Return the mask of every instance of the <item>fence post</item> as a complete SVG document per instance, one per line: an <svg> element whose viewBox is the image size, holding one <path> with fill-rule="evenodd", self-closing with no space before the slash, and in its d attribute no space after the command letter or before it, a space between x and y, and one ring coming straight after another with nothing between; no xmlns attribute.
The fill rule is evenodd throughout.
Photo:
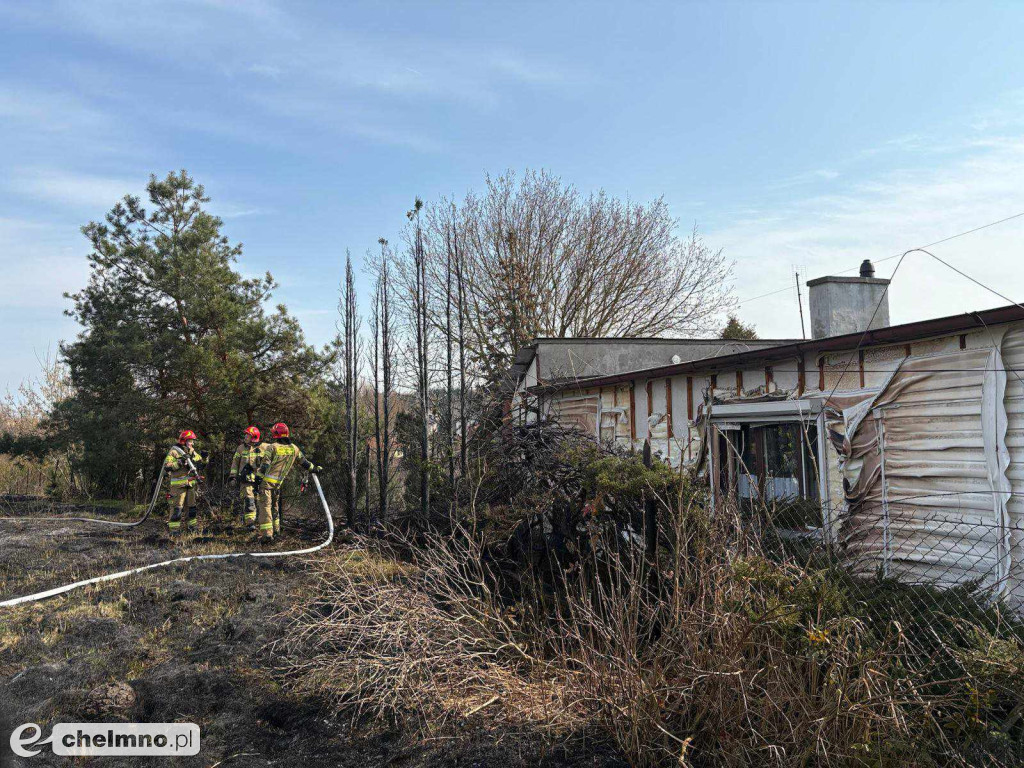
<svg viewBox="0 0 1024 768"><path fill-rule="evenodd" d="M645 555L652 566L656 571L657 563L657 539L658 535L657 524L657 510L656 501L649 493L645 493L644 502L644 522L645 544ZM643 455L643 463L646 468L652 468L652 458L651 443L649 437L644 440Z"/></svg>

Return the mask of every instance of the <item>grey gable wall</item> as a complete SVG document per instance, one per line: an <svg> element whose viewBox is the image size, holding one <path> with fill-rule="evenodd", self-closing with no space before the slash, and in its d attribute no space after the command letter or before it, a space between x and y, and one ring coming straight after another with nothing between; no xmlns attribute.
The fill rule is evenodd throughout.
<svg viewBox="0 0 1024 768"><path fill-rule="evenodd" d="M742 341L711 339L538 339L536 343L541 379L546 383L559 380L618 373L671 364L673 356L678 356L682 362L742 352L750 349L774 346L790 342L786 340L766 340Z"/></svg>

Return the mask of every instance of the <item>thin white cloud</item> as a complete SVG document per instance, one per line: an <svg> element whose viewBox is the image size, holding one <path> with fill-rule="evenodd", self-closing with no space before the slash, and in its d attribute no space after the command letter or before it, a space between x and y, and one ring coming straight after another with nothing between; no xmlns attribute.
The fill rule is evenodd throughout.
<svg viewBox="0 0 1024 768"><path fill-rule="evenodd" d="M210 204L210 211L222 219L232 219L264 214L267 212L255 207L241 205L229 202L221 202L214 200Z"/></svg>
<svg viewBox="0 0 1024 768"><path fill-rule="evenodd" d="M335 135L429 154L448 150L422 118L424 105L454 106L484 112L496 112L509 95L519 89L577 88L585 80L577 65L508 48L496 51L482 45L417 34L377 34L322 20L327 11L299 14L291 5L266 0L238 4L224 0L191 0L183 13L181 3L148 0L142 12L131 0L94 0L88 3L54 0L11 11L0 6L0 24L6 14L22 24L45 28L62 27L133 55L140 63L189 76L199 73L221 83L233 108L193 115L172 101L147 109L125 97L119 83L98 65L88 64L74 73L83 96L64 97L73 109L61 110L57 104L40 109L36 95L18 99L0 90L0 117L11 111L38 125L61 126L81 142L83 153L132 151L134 145L159 141L155 133L142 129L136 138L125 135L132 127L156 125L222 136L297 153L312 144L295 138L329 128ZM111 106L111 116L83 101Z"/></svg>
<svg viewBox="0 0 1024 768"><path fill-rule="evenodd" d="M139 179L129 179L76 173L54 169L21 169L13 173L7 187L12 193L25 195L49 202L79 208L107 210L127 194L139 195L144 185L139 183Z"/></svg>
<svg viewBox="0 0 1024 768"><path fill-rule="evenodd" d="M937 157L924 137L919 145L928 162L919 167L880 172L832 192L767 206L708 232L707 237L737 261L736 291L740 300L793 284L793 264L807 267L801 280L855 269L864 257L879 261L900 252L1024 211L1024 136L971 137L958 142L937 142L949 146L957 145L959 150ZM917 253L904 260L889 292L892 322L904 322L1005 304L1003 300L961 278L926 255ZM1018 266L1024 258L1024 220L1018 220L934 247L935 253L1016 300L1024 300L1024 273ZM800 331L794 290L741 305L741 317L756 324L763 336L790 336ZM895 258L878 264L878 276L888 277L898 262Z"/></svg>
<svg viewBox="0 0 1024 768"><path fill-rule="evenodd" d="M284 69L278 66L267 64L253 64L249 66L248 71L254 74L265 76L273 79L277 79L284 73Z"/></svg>
<svg viewBox="0 0 1024 768"><path fill-rule="evenodd" d="M578 73L573 72L563 66L555 66L550 63L539 60L531 60L516 54L507 52L493 55L488 59L488 65L497 72L524 83L547 85L562 85L581 80Z"/></svg>
<svg viewBox="0 0 1024 768"><path fill-rule="evenodd" d="M27 197L74 210L91 211L97 217L104 213L128 194L142 198L145 203L148 199L146 188L149 176L127 177L114 177L77 173L65 170L29 168L14 170L6 183L6 190L14 196ZM233 219L267 213L258 207L228 200L215 200L209 204L209 211L224 219Z"/></svg>
<svg viewBox="0 0 1024 768"><path fill-rule="evenodd" d="M484 47L416 36L377 36L326 23L308 14L300 17L291 6L269 1L237 4L221 0L194 0L190 12L183 13L178 2L148 2L142 14L131 0L94 0L88 4L62 0L35 8L36 23L52 25L55 19L79 31L145 58L174 61L178 66L209 71L240 72L262 75L268 85L277 83L326 101L335 100L346 91L368 91L395 100L424 99L462 102L493 109L501 100L501 91L510 81L532 86L578 85L582 78L576 67L548 58L530 57L511 49L495 53ZM23 20L32 14L23 11Z"/></svg>
<svg viewBox="0 0 1024 768"><path fill-rule="evenodd" d="M75 291L85 285L89 272L86 260L81 256L89 247L76 227L56 227L49 222L12 218L0 218L0 253L3 257L4 279L8 286L15 286L17 290L9 290L5 293L4 306L28 309L52 309L56 314L69 305L62 295L66 291Z"/></svg>

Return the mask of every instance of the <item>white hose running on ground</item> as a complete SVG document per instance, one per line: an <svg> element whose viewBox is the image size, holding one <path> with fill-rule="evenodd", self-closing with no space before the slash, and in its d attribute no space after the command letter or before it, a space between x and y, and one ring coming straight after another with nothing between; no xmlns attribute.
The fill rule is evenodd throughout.
<svg viewBox="0 0 1024 768"><path fill-rule="evenodd" d="M154 510L160 495L165 469L161 467L150 502L143 516L137 520L128 522L113 521L100 518L84 517L38 516L24 516L0 517L0 520L11 521L42 521L71 522L84 522L95 523L123 528L131 528L140 525L148 519Z"/></svg>
<svg viewBox="0 0 1024 768"><path fill-rule="evenodd" d="M69 592L82 587L123 578L150 570L192 561L229 559L244 557L262 558L292 556L312 553L327 547L334 538L334 525L332 516L317 475L312 473L312 478L325 513L328 526L328 535L326 540L319 544L308 548L286 551L250 552L240 552L224 554L213 554L186 556L76 582L41 592L7 600L0 602L0 608L38 601Z"/></svg>

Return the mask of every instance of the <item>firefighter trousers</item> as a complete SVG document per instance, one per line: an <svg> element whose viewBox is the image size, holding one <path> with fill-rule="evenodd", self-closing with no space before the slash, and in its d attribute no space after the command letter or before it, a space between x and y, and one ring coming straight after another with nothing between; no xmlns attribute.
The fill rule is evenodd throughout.
<svg viewBox="0 0 1024 768"><path fill-rule="evenodd" d="M246 525L255 526L257 521L257 506L255 488L254 484L245 482L239 483L238 496L241 505L243 520Z"/></svg>
<svg viewBox="0 0 1024 768"><path fill-rule="evenodd" d="M170 514L167 522L169 533L176 533L181 532L183 512L187 507L188 513L187 527L189 531L194 531L198 528L196 498L196 489L194 485L182 485L171 488L169 499Z"/></svg>
<svg viewBox="0 0 1024 768"><path fill-rule="evenodd" d="M272 538L276 534L280 534L280 486L273 485L264 480L259 484L258 499L258 523L260 535L265 538Z"/></svg>

